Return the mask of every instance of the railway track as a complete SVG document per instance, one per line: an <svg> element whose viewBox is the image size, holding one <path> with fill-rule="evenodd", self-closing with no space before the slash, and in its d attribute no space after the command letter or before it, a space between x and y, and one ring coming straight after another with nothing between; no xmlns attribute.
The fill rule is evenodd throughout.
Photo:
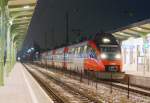
<svg viewBox="0 0 150 103"><path fill-rule="evenodd" d="M119 82L121 81L112 80L111 82L111 80L107 81L109 80L97 79L90 76L83 76L82 74L82 78L85 79L87 79L92 82L102 83L108 85L108 86L112 86L118 88L132 92L141 94L146 96L150 96L150 90L146 89L141 87L135 86L129 83L128 85L128 81L122 82L123 81ZM72 76L77 76L75 79L77 79L78 76L78 81L79 79L80 81L80 74L75 73L71 73ZM70 72L66 71L65 72L66 73L69 75L70 75ZM57 70L61 73L62 72L64 72L64 71Z"/></svg>
<svg viewBox="0 0 150 103"><path fill-rule="evenodd" d="M61 75L62 77L62 82L66 82L66 84L72 87L74 87L78 88L78 90L82 89L82 90L87 92L83 94L90 94L92 90L94 93L90 95L94 95L93 96L92 98L96 100L98 98L96 97L100 98L97 100L102 101L104 102L102 103L121 103L123 102L120 102L122 98L125 99L125 102L122 103L134 103L135 103L136 100L136 103L141 103L142 102L144 103L148 103L150 102L150 98L149 97L145 97L142 93L138 93L134 91L130 90L130 96L131 97L127 98L127 86L123 86L123 83L122 85L117 82L111 82L110 84L110 81L105 81L99 80L101 81L96 80L96 81L91 78L87 78L90 80L86 80L88 79L82 75L82 82L80 82L80 76L72 73L71 74L70 76L70 72L67 74L60 70L56 71L56 69L47 70L40 67L38 67L34 65L29 65L32 66L36 69L42 70L43 73L49 77L48 71L49 72L55 75ZM73 83L70 82L72 81L68 81L68 79L73 80ZM113 92L111 94L110 89L111 87ZM95 87L96 85L95 85L97 82L97 90ZM88 81L90 82L90 86L89 84L87 85ZM91 103L89 102L83 102L86 103ZM145 100L143 100L146 98L149 98ZM144 101L149 101L147 102L143 102ZM96 103L100 103L98 102L93 102ZM119 102L115 102L118 101L119 99ZM131 90L131 85L130 88ZM81 102L76 102L79 103ZM71 78L69 77L71 76ZM61 78L60 76L59 78ZM96 98L94 98L95 96ZM143 99L141 98L145 98ZM140 102L138 101L142 101ZM112 84L112 87L111 86ZM119 86L116 86L117 85ZM91 96L90 97L91 99ZM129 102L130 101L132 102Z"/></svg>
<svg viewBox="0 0 150 103"><path fill-rule="evenodd" d="M51 96L55 99L52 99L56 102L54 103L101 103L101 101L96 99L96 98L89 96L89 95L82 92L78 90L78 89L71 86L66 83L65 83L59 79L49 75L39 70L37 71L39 72L43 75L49 80L53 81L56 84L60 86L66 91L72 95L73 95L74 98L73 98L69 100L68 100L65 98L59 96L61 95L57 94L57 91L52 89L49 85L46 85L50 83L44 82L46 80L43 80L36 75L37 74L32 72L34 71L32 71L25 65L24 65L33 76L40 84L41 85L42 85L47 92L48 94L53 95ZM33 68L32 66L31 68ZM74 99L75 98L77 99Z"/></svg>
<svg viewBox="0 0 150 103"><path fill-rule="evenodd" d="M48 82L40 78L34 73L28 69L26 65L23 64L24 66L28 71L29 73L30 71L30 73L40 85L46 92L49 96L54 102L55 103L66 103L67 101L64 100L64 98L62 98L59 96L58 95L56 91L48 85ZM69 103L70 102L68 102L68 103Z"/></svg>
<svg viewBox="0 0 150 103"><path fill-rule="evenodd" d="M73 94L74 97L79 99L81 103L97 103L97 101L88 96L73 88L68 85L67 85L63 83L58 80L56 80L56 77L54 82L59 85L63 88L68 92L72 94ZM50 79L55 79L53 78L52 78ZM42 72L41 71L41 73L42 73ZM43 72L43 74L44 74L44 73Z"/></svg>
<svg viewBox="0 0 150 103"><path fill-rule="evenodd" d="M114 82L113 81L112 86L126 90L137 93L147 96L150 96L150 90L145 89L134 86L130 85L129 86L128 88L128 84L122 83Z"/></svg>

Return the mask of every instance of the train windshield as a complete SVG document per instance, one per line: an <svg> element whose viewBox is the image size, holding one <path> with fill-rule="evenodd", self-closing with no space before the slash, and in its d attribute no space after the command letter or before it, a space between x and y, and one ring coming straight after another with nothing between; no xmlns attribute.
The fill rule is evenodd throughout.
<svg viewBox="0 0 150 103"><path fill-rule="evenodd" d="M117 46L100 46L100 51L103 52L120 52L120 48Z"/></svg>
<svg viewBox="0 0 150 103"><path fill-rule="evenodd" d="M114 60L122 58L121 57L121 51L119 46L117 45L113 46L115 45L111 46L106 45L104 46L99 46L101 53L100 58L103 59Z"/></svg>

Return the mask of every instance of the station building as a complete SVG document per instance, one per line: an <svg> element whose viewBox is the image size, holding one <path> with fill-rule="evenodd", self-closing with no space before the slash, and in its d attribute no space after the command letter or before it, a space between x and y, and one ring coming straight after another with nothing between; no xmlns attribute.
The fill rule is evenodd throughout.
<svg viewBox="0 0 150 103"><path fill-rule="evenodd" d="M122 56L123 62L123 71L124 71L128 74L136 74L142 76L150 76L150 20L145 20L143 21L129 25L129 26L121 28L117 30L112 34L116 37L121 41Z"/></svg>

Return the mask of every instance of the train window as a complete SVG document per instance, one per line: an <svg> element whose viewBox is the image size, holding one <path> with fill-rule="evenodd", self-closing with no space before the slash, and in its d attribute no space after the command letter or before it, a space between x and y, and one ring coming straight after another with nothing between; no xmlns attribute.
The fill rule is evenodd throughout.
<svg viewBox="0 0 150 103"><path fill-rule="evenodd" d="M82 46L81 49L80 53L82 53L83 55L84 50L84 46Z"/></svg>
<svg viewBox="0 0 150 103"><path fill-rule="evenodd" d="M82 48L78 47L78 55L80 53L80 49Z"/></svg>
<svg viewBox="0 0 150 103"><path fill-rule="evenodd" d="M74 48L74 53L73 51L74 55L76 52L76 48Z"/></svg>
<svg viewBox="0 0 150 103"><path fill-rule="evenodd" d="M76 56L78 52L78 48L75 48L75 54Z"/></svg>
<svg viewBox="0 0 150 103"><path fill-rule="evenodd" d="M88 45L86 52L89 53L90 52L92 48L89 46Z"/></svg>
<svg viewBox="0 0 150 103"><path fill-rule="evenodd" d="M82 47L82 51L81 49L82 54L82 58L83 56L84 58L87 57L87 52L86 54L87 50L87 45L83 46Z"/></svg>
<svg viewBox="0 0 150 103"><path fill-rule="evenodd" d="M101 47L101 51L104 52L118 52L120 49L117 47Z"/></svg>
<svg viewBox="0 0 150 103"><path fill-rule="evenodd" d="M76 48L74 48L74 54L76 54Z"/></svg>
<svg viewBox="0 0 150 103"><path fill-rule="evenodd" d="M87 53L88 57L93 58L97 58L95 51L89 46L87 48Z"/></svg>
<svg viewBox="0 0 150 103"><path fill-rule="evenodd" d="M95 51L92 49L91 49L89 53L90 58L97 58L96 55Z"/></svg>
<svg viewBox="0 0 150 103"><path fill-rule="evenodd" d="M82 52L86 52L87 50L87 45L84 46L84 51Z"/></svg>
<svg viewBox="0 0 150 103"><path fill-rule="evenodd" d="M80 53L79 53L81 58L85 57L84 56L83 52L84 50L84 46L80 47Z"/></svg>
<svg viewBox="0 0 150 103"><path fill-rule="evenodd" d="M73 55L75 50L73 47L71 51L72 53Z"/></svg>
<svg viewBox="0 0 150 103"><path fill-rule="evenodd" d="M80 47L78 47L77 50L77 57L79 57L80 53L79 55L80 51Z"/></svg>
<svg viewBox="0 0 150 103"><path fill-rule="evenodd" d="M91 49L89 46L85 46L84 49L84 56L85 58L89 57L89 53Z"/></svg>

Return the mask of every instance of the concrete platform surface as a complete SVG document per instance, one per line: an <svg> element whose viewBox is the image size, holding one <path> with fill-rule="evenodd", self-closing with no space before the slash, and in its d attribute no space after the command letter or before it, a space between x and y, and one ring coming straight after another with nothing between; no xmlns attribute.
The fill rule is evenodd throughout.
<svg viewBox="0 0 150 103"><path fill-rule="evenodd" d="M146 88L150 89L150 72L142 72L130 71L126 71L126 73L130 78L130 84L136 85L137 86Z"/></svg>
<svg viewBox="0 0 150 103"><path fill-rule="evenodd" d="M124 73L131 75L144 77L149 77L150 79L150 72L141 72L137 71L139 72L135 71L127 71Z"/></svg>
<svg viewBox="0 0 150 103"><path fill-rule="evenodd" d="M5 85L2 87L0 87L0 103L53 103L53 102L40 86L35 80L28 72L21 63L16 63L12 71L6 81Z"/></svg>

